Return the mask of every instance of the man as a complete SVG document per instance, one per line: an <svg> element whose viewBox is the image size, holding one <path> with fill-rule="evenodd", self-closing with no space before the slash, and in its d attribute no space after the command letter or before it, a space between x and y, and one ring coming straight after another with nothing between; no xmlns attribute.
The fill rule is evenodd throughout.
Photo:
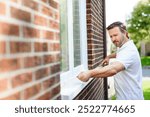
<svg viewBox="0 0 150 117"><path fill-rule="evenodd" d="M94 69L83 72L82 72L77 76L79 80L83 81L84 82L88 81L91 78L103 78L111 76L115 75L114 76L114 82L117 100L143 100L142 83L142 75L141 64L139 54L136 47L133 42L133 41L129 39L127 30L123 23L119 22L115 22L113 23L107 27L107 30L109 34L112 41L117 48L118 46L118 49L116 53L109 55L102 61L102 64L108 66L102 67L98 67ZM116 61L109 65L107 65L109 63L109 59L111 59L112 58L116 58Z"/></svg>

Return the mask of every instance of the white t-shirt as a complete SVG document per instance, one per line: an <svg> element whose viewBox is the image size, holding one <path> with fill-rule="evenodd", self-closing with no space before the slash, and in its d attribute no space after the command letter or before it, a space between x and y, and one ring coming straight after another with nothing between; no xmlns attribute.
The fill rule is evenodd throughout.
<svg viewBox="0 0 150 117"><path fill-rule="evenodd" d="M142 72L140 59L139 54L136 47L133 42L134 41L130 40L129 41L125 43L122 47L117 50L116 59L116 60L120 62L124 65L125 68L126 69L118 73L114 76L114 82L116 93L117 100L143 100L144 98L143 99L142 82Z"/></svg>

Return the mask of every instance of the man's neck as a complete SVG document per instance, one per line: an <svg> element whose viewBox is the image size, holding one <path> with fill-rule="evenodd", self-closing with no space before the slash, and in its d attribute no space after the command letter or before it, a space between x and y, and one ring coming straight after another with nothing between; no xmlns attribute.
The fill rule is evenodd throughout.
<svg viewBox="0 0 150 117"><path fill-rule="evenodd" d="M129 39L127 38L125 39L124 40L119 48L121 48L125 43L129 41Z"/></svg>

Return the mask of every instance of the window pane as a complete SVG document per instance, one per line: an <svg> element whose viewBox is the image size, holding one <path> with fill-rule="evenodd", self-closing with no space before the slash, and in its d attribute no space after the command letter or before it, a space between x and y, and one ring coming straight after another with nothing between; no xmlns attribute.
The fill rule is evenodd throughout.
<svg viewBox="0 0 150 117"><path fill-rule="evenodd" d="M68 48L68 35L67 20L67 0L60 0L60 4L61 2L60 7L60 23L61 31L60 29L61 41L61 57L62 55L61 62L61 70L64 71L68 71L69 69L69 57L68 53L69 55Z"/></svg>
<svg viewBox="0 0 150 117"><path fill-rule="evenodd" d="M80 24L79 9L79 0L73 0L73 34L74 48L74 67L75 67L81 64L80 53Z"/></svg>

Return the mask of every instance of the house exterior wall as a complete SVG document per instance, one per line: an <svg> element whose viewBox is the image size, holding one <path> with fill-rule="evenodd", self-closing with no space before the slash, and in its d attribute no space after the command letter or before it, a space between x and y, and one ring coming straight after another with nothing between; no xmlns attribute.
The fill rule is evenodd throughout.
<svg viewBox="0 0 150 117"><path fill-rule="evenodd" d="M89 69L92 69L97 67L98 66L99 66L103 59L106 55L106 42L105 25L105 0L87 0L87 26L88 50L88 65ZM78 95L73 99L80 100L82 99L85 100L89 99L87 100L93 99L91 100L107 99L107 78L103 79L99 78L101 79L93 79Z"/></svg>
<svg viewBox="0 0 150 117"><path fill-rule="evenodd" d="M143 42L145 41L141 42L141 56L150 56L150 42Z"/></svg>
<svg viewBox="0 0 150 117"><path fill-rule="evenodd" d="M150 42L147 42L145 45L145 49L147 57L148 56L150 56Z"/></svg>
<svg viewBox="0 0 150 117"><path fill-rule="evenodd" d="M23 99L60 99L60 39L59 35L60 31L59 26L59 0L4 0L0 2L0 9L1 7L0 14L0 99L12 99L16 100Z"/></svg>

